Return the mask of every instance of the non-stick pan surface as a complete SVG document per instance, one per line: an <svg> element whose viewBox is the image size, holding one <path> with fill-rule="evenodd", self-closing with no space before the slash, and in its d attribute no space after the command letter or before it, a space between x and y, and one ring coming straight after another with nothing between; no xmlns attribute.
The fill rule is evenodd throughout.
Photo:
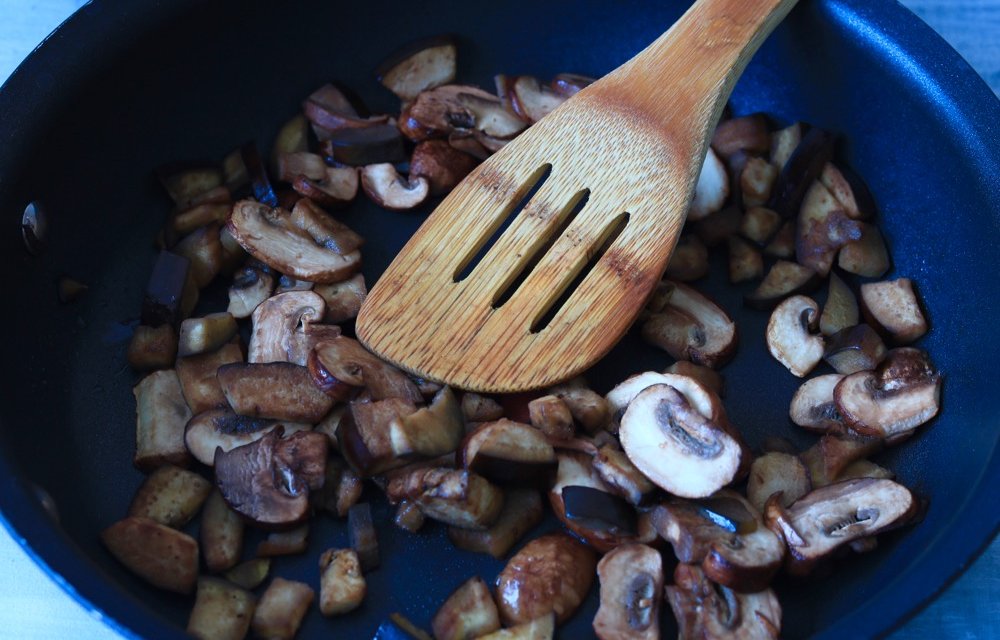
<svg viewBox="0 0 1000 640"><path fill-rule="evenodd" d="M336 78L357 91L374 111L393 111L398 105L372 78L371 67L394 47L417 37L451 31L461 37L459 78L488 87L497 71L547 76L563 71L602 75L634 54L679 16L685 2L509 2L462 5L446 2L199 2L137 3L110 0L87 5L30 57L0 92L0 238L6 282L0 348L6 373L0 386L0 507L10 528L60 583L118 628L145 637L180 637L191 601L155 591L128 574L101 548L96 534L123 514L142 477L130 464L134 443L133 375L124 364L124 349L154 256L152 239L170 207L150 171L166 161L218 158L250 138L267 148L279 124L296 112L299 100L321 83ZM909 441L878 458L931 504L923 523L883 537L876 552L842 562L834 575L806 585L779 582L786 636L855 637L880 634L897 624L945 585L990 539L998 526L999 343L993 329L1000 312L995 275L1000 269L1000 217L994 200L1000 191L1000 105L971 69L930 30L893 1L804 0L753 60L731 100L736 113L765 111L785 120L802 119L844 135L839 157L866 177L880 204L880 222L893 252L894 274L914 278L931 314L932 330L921 342L945 374L943 415ZM379 527L383 566L370 576L368 601L358 613L331 621L311 613L299 637L371 637L390 611L401 611L423 626L450 591L473 573L492 581L503 562L454 551L438 525L413 536L388 525ZM786 435L805 448L812 438L791 428L785 411L797 381L766 355L762 336L767 314L741 310L740 292L713 276L706 288L738 319L742 338L737 360L726 369L727 409L753 445L769 434ZM367 238L365 276L373 282L431 207L409 214L382 212L360 200L343 218ZM314 520L309 554L276 562L274 573L318 585L318 552L346 543L345 523L322 517ZM631 372L667 366L669 359L630 336L592 373L591 382L602 391ZM27 201L42 203L49 217L48 248L40 257L29 257L21 245L19 219ZM55 281L65 273L91 286L73 306L57 303ZM597 598L592 597L564 630L565 637L588 637ZM49 492L58 510L58 524L39 505L35 486ZM376 497L375 519L385 525L391 513ZM666 613L665 638L675 633Z"/></svg>

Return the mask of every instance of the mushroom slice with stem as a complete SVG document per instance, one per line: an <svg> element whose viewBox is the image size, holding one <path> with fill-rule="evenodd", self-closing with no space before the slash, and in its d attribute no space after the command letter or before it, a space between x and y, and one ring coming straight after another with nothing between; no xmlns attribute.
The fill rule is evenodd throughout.
<svg viewBox="0 0 1000 640"><path fill-rule="evenodd" d="M730 193L730 180L724 164L709 146L706 151L706 156L698 177L693 197L688 214L688 220L693 221L702 220L723 207Z"/></svg>
<svg viewBox="0 0 1000 640"><path fill-rule="evenodd" d="M862 284L861 289L861 301L864 314L869 323L889 337L897 344L906 344L914 341L926 333L928 325L922 312L911 279L900 278L895 280Z"/></svg>
<svg viewBox="0 0 1000 640"><path fill-rule="evenodd" d="M297 432L284 439L282 427L268 433L258 441L227 451L217 450L214 462L217 486L226 501L234 510L260 525L275 526L300 524L307 516L309 509L309 492L323 487L329 440L322 434L310 432Z"/></svg>
<svg viewBox="0 0 1000 640"><path fill-rule="evenodd" d="M361 171L361 185L366 194L378 205L386 209L397 211L403 211L411 209L423 203L431 192L428 180L422 176L407 180L403 179L391 163L381 163L366 166Z"/></svg>
<svg viewBox="0 0 1000 640"><path fill-rule="evenodd" d="M456 48L453 38L446 36L436 36L411 43L389 55L376 70L377 79L384 86L404 101L413 100L422 92L453 81L456 73Z"/></svg>
<svg viewBox="0 0 1000 640"><path fill-rule="evenodd" d="M781 493L780 503L784 506L788 506L811 490L811 482L805 466L797 456L781 452L769 452L755 459L751 466L747 484L747 498L757 512L762 513L767 500L776 493Z"/></svg>
<svg viewBox="0 0 1000 640"><path fill-rule="evenodd" d="M315 202L308 198L300 198L294 205L288 218L291 225L306 233L312 239L314 243L342 255L347 255L363 246L364 238L352 230L346 225L338 221L325 211ZM357 171L349 170L356 175Z"/></svg>
<svg viewBox="0 0 1000 640"><path fill-rule="evenodd" d="M666 384L655 384L640 392L629 404L621 421L620 434L622 447L635 466L647 477L660 487L677 496L693 498L707 497L734 479L740 466L742 451L740 443L728 433L718 421L699 412L680 391Z"/></svg>
<svg viewBox="0 0 1000 640"><path fill-rule="evenodd" d="M659 640L659 609L663 588L663 563L659 552L649 546L638 544L628 544L620 546L606 554L597 565L600 588L600 606L593 622L594 631L601 640Z"/></svg>
<svg viewBox="0 0 1000 640"><path fill-rule="evenodd" d="M185 428L184 439L187 448L197 461L208 466L214 465L215 450L229 451L237 447L257 441L280 425L284 428L284 433L289 434L313 429L310 424L277 421L268 419L243 416L234 413L229 409L210 409L200 413L189 420Z"/></svg>
<svg viewBox="0 0 1000 640"><path fill-rule="evenodd" d="M686 361L678 361L663 371L667 374L674 374L688 377L693 379L717 397L722 397L724 394L724 381L722 375L711 368Z"/></svg>
<svg viewBox="0 0 1000 640"><path fill-rule="evenodd" d="M777 640L780 635L782 609L772 589L765 589L756 593L738 593L724 586L713 583L698 566L679 563L674 572L674 584L666 587L665 596L679 625L679 638L700 638L754 640Z"/></svg>
<svg viewBox="0 0 1000 640"><path fill-rule="evenodd" d="M227 227L239 243L253 256L281 272L303 280L320 283L341 281L359 269L361 261L360 253L355 249L342 253L317 240L309 231L294 223L291 212L280 208L273 208L251 200L243 200L235 204Z"/></svg>
<svg viewBox="0 0 1000 640"><path fill-rule="evenodd" d="M794 394L789 409L789 416L793 423L808 430L823 433L833 430L843 430L843 423L834 400L834 390L837 384L845 377L841 374L827 374L812 378L804 382Z"/></svg>
<svg viewBox="0 0 1000 640"><path fill-rule="evenodd" d="M312 324L323 321L326 310L325 300L314 291L290 291L273 296L259 305L252 314L253 326L248 349L248 363L289 362L302 366L306 366L308 355L314 345L304 348L303 342L308 342L307 333ZM339 328L332 326L333 336L339 335Z"/></svg>
<svg viewBox="0 0 1000 640"><path fill-rule="evenodd" d="M652 515L653 523L661 537L670 542L679 561L691 564L700 564L707 575L714 581L742 592L764 589L780 567L784 554L784 547L781 540L765 526L760 514L747 499L735 491L720 490L707 499L698 501L671 500L655 508Z"/></svg>
<svg viewBox="0 0 1000 640"><path fill-rule="evenodd" d="M687 360L715 368L724 365L734 354L737 340L736 325L723 309L692 288L680 283L665 280L661 283L655 296L662 306L651 309L653 313L645 322L641 330L644 339L664 349L676 359Z"/></svg>
<svg viewBox="0 0 1000 640"><path fill-rule="evenodd" d="M898 348L888 352L884 361L876 371L862 371L845 377L837 386L834 392L835 402L845 424L853 430L861 434L886 438L897 438L933 418L938 413L941 382L941 377L924 352L914 348Z"/></svg>
<svg viewBox="0 0 1000 640"><path fill-rule="evenodd" d="M804 377L819 363L824 353L824 340L822 335L815 333L817 326L820 312L818 304L810 298L801 295L789 298L783 302L772 312L767 325L766 338L769 352L795 376Z"/></svg>
<svg viewBox="0 0 1000 640"><path fill-rule="evenodd" d="M510 84L511 104L512 108L515 113L531 123L536 122L562 104L568 98L559 92L547 86L543 85L533 76L519 76Z"/></svg>
<svg viewBox="0 0 1000 640"><path fill-rule="evenodd" d="M430 90L423 91L410 103L402 111L399 118L399 127L403 134L416 142L431 138L444 138L457 129L480 129L476 114L469 108L470 98L478 98L482 104L495 103L496 107L502 110L503 106L500 100L494 95L475 87L467 85L446 84ZM509 118L520 123L522 129L528 125L508 111Z"/></svg>
<svg viewBox="0 0 1000 640"><path fill-rule="evenodd" d="M296 176L292 182L293 189L302 196L320 205L330 207L342 207L352 202L358 193L359 180L357 172L353 167L325 167L322 176L318 178L313 178L302 175Z"/></svg>
<svg viewBox="0 0 1000 640"><path fill-rule="evenodd" d="M630 403L640 392L649 387L658 384L668 385L679 391L694 408L704 416L714 420L721 418L723 411L722 405L717 395L692 376L670 373L660 373L651 371L633 375L617 385L607 394L606 399L610 410L613 429L617 433L621 419Z"/></svg>
<svg viewBox="0 0 1000 640"><path fill-rule="evenodd" d="M308 370L304 367L286 362L264 363L234 363L221 366L217 372L217 378L225 397L236 413L245 416L267 418L313 424L320 421L334 405L334 399L317 389Z"/></svg>
<svg viewBox="0 0 1000 640"><path fill-rule="evenodd" d="M777 496L773 496L766 505L765 518L768 526L785 540L788 549L787 568L794 575L807 575L819 561L829 557L838 548L858 539L873 536L888 529L907 524L918 508L918 503L913 494L904 486L888 479L863 478L844 481L814 490L787 508L781 507Z"/></svg>
<svg viewBox="0 0 1000 640"><path fill-rule="evenodd" d="M422 404L423 397L416 385L405 373L366 350L360 342L345 336L323 341L316 346L309 358L308 366L316 385L337 400L345 400L357 387L367 387L373 401L389 398L400 398L415 404Z"/></svg>

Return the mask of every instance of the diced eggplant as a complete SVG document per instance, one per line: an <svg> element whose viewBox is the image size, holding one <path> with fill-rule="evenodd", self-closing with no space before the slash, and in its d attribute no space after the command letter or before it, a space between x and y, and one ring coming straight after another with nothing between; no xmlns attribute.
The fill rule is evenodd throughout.
<svg viewBox="0 0 1000 640"><path fill-rule="evenodd" d="M365 193L374 203L383 208L395 211L403 211L411 209L423 203L431 192L427 178L414 176L410 179L405 179L399 174L394 165L387 163L365 165L361 170L361 186Z"/></svg>
<svg viewBox="0 0 1000 640"><path fill-rule="evenodd" d="M761 155L769 152L771 145L771 137L766 116L759 113L731 119L719 123L713 135L710 146L723 157L728 157L740 151L753 155Z"/></svg>
<svg viewBox="0 0 1000 640"><path fill-rule="evenodd" d="M345 128L330 132L322 144L322 151L334 162L350 168L382 163L396 164L406 159L402 135L396 126L386 123L354 128Z"/></svg>
<svg viewBox="0 0 1000 640"><path fill-rule="evenodd" d="M747 209L741 221L740 232L747 239L761 246L765 245L778 231L782 223L780 216L772 210L761 206L754 206Z"/></svg>
<svg viewBox="0 0 1000 640"><path fill-rule="evenodd" d="M665 273L666 277L681 282L688 282L700 279L708 273L708 251L703 242L696 235L688 234L680 238L672 254Z"/></svg>
<svg viewBox="0 0 1000 640"><path fill-rule="evenodd" d="M928 325L923 313L911 280L903 277L895 280L870 283L861 285L861 299L862 309L866 320L896 344L907 344L916 340L926 333Z"/></svg>
<svg viewBox="0 0 1000 640"><path fill-rule="evenodd" d="M244 164L254 198L260 203L269 207L277 207L278 201L255 143L251 141L241 147L240 154Z"/></svg>
<svg viewBox="0 0 1000 640"><path fill-rule="evenodd" d="M881 233L875 225L863 223L858 223L861 230L860 238L845 245L841 248L838 258L838 265L847 272L856 274L861 276L877 278L882 276L889 270L890 261L887 249Z"/></svg>
<svg viewBox="0 0 1000 640"><path fill-rule="evenodd" d="M844 468L856 460L864 458L880 450L883 445L881 438L857 436L850 434L836 434L832 433L823 436L812 446L799 455L808 472L812 489L820 488L835 482Z"/></svg>
<svg viewBox="0 0 1000 640"><path fill-rule="evenodd" d="M568 520L588 529L609 530L613 535L635 536L638 532L636 511L627 501L617 495L588 486L568 485L561 488L563 512Z"/></svg>
<svg viewBox="0 0 1000 640"><path fill-rule="evenodd" d="M676 362L665 370L664 373L692 378L707 390L716 396L720 397L724 396L724 380L720 373L709 367L681 360Z"/></svg>
<svg viewBox="0 0 1000 640"><path fill-rule="evenodd" d="M210 577L200 577L197 582L196 600L187 624L186 632L199 640L242 640L247 634L256 604L256 599L251 593L222 579Z"/></svg>
<svg viewBox="0 0 1000 640"><path fill-rule="evenodd" d="M818 179L834 197L849 217L853 219L862 219L868 217L873 211L861 211L854 193L851 183L841 171L832 162L828 162L824 167Z"/></svg>
<svg viewBox="0 0 1000 640"><path fill-rule="evenodd" d="M227 201L223 202L204 202L174 213L164 231L168 245L174 244L177 239L192 233L201 228L215 224L224 224L232 209L232 203L228 199L228 191L226 191Z"/></svg>
<svg viewBox="0 0 1000 640"><path fill-rule="evenodd" d="M191 417L191 412L184 400L178 375L174 370L161 370L146 376L132 389L136 402L136 451L133 461L139 470L150 471L164 464L186 465L191 458L184 444L184 426Z"/></svg>
<svg viewBox="0 0 1000 640"><path fill-rule="evenodd" d="M739 175L739 183L742 196L742 202L745 207L755 207L763 205L769 201L774 183L777 177L778 171L772 164L760 157L749 157Z"/></svg>
<svg viewBox="0 0 1000 640"><path fill-rule="evenodd" d="M475 638L500 629L500 620L496 604L488 587L481 577L475 576L464 583L449 596L434 616L431 623L435 640L464 640L468 638Z"/></svg>
<svg viewBox="0 0 1000 640"><path fill-rule="evenodd" d="M783 169L788 160L801 141L804 126L799 121L772 133L770 155L770 162L777 168L779 172Z"/></svg>
<svg viewBox="0 0 1000 640"><path fill-rule="evenodd" d="M739 232L742 220L742 209L730 204L700 220L694 222L695 232L708 247L713 247L723 242L730 236Z"/></svg>
<svg viewBox="0 0 1000 640"><path fill-rule="evenodd" d="M222 185L223 177L218 167L212 166L190 166L186 167L172 166L164 166L156 170L157 176L163 186L177 206L183 208L187 206L200 195Z"/></svg>
<svg viewBox="0 0 1000 640"><path fill-rule="evenodd" d="M332 408L335 400L315 387L308 369L304 367L285 362L265 363L233 363L219 367L217 377L225 397L236 413L246 416L313 424L322 419Z"/></svg>
<svg viewBox="0 0 1000 640"><path fill-rule="evenodd" d="M567 405L574 420L586 433L591 434L598 432L606 427L610 420L610 409L604 397L589 388L584 378L577 378L550 388L549 393L559 398Z"/></svg>
<svg viewBox="0 0 1000 640"><path fill-rule="evenodd" d="M703 220L722 209L730 193L730 182L725 166L710 146L706 151L706 155L696 183L695 190L688 213L688 220L693 221Z"/></svg>
<svg viewBox="0 0 1000 640"><path fill-rule="evenodd" d="M372 518L370 505L366 503L359 503L350 507L348 511L348 530L350 546L358 556L361 570L366 573L378 568L380 564L379 546L376 532Z"/></svg>
<svg viewBox="0 0 1000 640"><path fill-rule="evenodd" d="M594 631L600 640L659 640L659 608L663 590L663 563L659 552L646 545L631 544L620 546L605 555L597 565L600 588L600 606L593 622Z"/></svg>
<svg viewBox="0 0 1000 640"><path fill-rule="evenodd" d="M139 325L135 329L129 343L126 356L129 364L135 371L147 371L172 367L176 358L177 350L177 335L173 327L167 323L157 327Z"/></svg>
<svg viewBox="0 0 1000 640"><path fill-rule="evenodd" d="M769 206L785 218L791 218L798 215L805 193L817 179L832 156L835 139L833 135L817 127L813 127L802 136L801 140L781 170L773 190Z"/></svg>
<svg viewBox="0 0 1000 640"><path fill-rule="evenodd" d="M263 526L294 525L304 520L308 513L310 491L320 489L324 484L328 445L328 439L320 433L299 432L282 439L282 428L267 434L256 442L236 448L228 452L217 451L215 458L216 483L227 503L236 511Z"/></svg>
<svg viewBox="0 0 1000 640"><path fill-rule="evenodd" d="M277 156L277 176L279 180L290 183L300 176L315 180L322 180L325 176L328 167L322 156L304 150L293 152L283 153Z"/></svg>
<svg viewBox="0 0 1000 640"><path fill-rule="evenodd" d="M458 448L465 431L460 405L450 387L445 386L436 394L427 407L423 407L393 423L391 437L395 455L416 456L430 458L453 452Z"/></svg>
<svg viewBox="0 0 1000 640"><path fill-rule="evenodd" d="M825 336L830 336L844 329L859 324L859 314L857 301L849 286L835 273L831 272L829 280L828 296L820 320L820 330Z"/></svg>
<svg viewBox="0 0 1000 640"><path fill-rule="evenodd" d="M276 577L261 596L253 615L251 629L255 636L275 640L290 640L294 638L308 609L315 597L314 591L309 585Z"/></svg>
<svg viewBox="0 0 1000 640"><path fill-rule="evenodd" d="M264 541L259 542L256 551L256 557L270 557L282 555L291 555L304 553L308 546L309 524L305 523L293 529L285 531L270 532Z"/></svg>
<svg viewBox="0 0 1000 640"><path fill-rule="evenodd" d="M238 326L234 317L228 312L208 314L201 318L188 318L181 323L178 341L178 356L183 357L215 351L231 340L237 334Z"/></svg>
<svg viewBox="0 0 1000 640"><path fill-rule="evenodd" d="M498 559L504 557L522 537L542 520L544 512L540 496L536 489L509 489L505 495L503 508L496 520L489 528L479 531L456 527L448 527L448 536L455 546L464 550L479 553L486 553Z"/></svg>
<svg viewBox="0 0 1000 640"><path fill-rule="evenodd" d="M229 289L229 302L227 311L237 319L249 318L257 306L269 298L275 286L275 280L273 274L255 266L247 266L235 274L232 285Z"/></svg>
<svg viewBox="0 0 1000 640"><path fill-rule="evenodd" d="M338 447L345 458L360 475L366 477L405 465L407 461L403 453L398 453L393 435L400 430L398 424L400 420L416 411L416 406L408 401L398 398L388 398L383 400L351 403L348 411L341 420L337 430Z"/></svg>
<svg viewBox="0 0 1000 640"><path fill-rule="evenodd" d="M815 288L819 282L819 278L815 271L799 264L782 260L778 260L771 268L763 280L754 291L744 297L745 304L751 308L765 310L775 306L787 297L808 292Z"/></svg>
<svg viewBox="0 0 1000 640"><path fill-rule="evenodd" d="M166 465L159 468L147 477L137 492L129 508L128 515L148 519L173 528L180 528L195 516L212 489L212 483L196 473L179 468L173 465Z"/></svg>
<svg viewBox="0 0 1000 640"><path fill-rule="evenodd" d="M540 431L550 438L558 440L565 440L573 437L575 430L572 416L567 405L559 397L552 395L547 395L532 400L528 406L532 426Z"/></svg>
<svg viewBox="0 0 1000 640"><path fill-rule="evenodd" d="M763 277L764 267L763 258L759 250L738 236L734 235L728 238L729 266L729 279L731 283L738 283Z"/></svg>
<svg viewBox="0 0 1000 640"><path fill-rule="evenodd" d="M222 249L219 238L219 224L211 224L200 228L188 235L177 243L171 250L176 254L189 260L189 270L195 284L199 288L204 288L217 276L222 267L223 258Z"/></svg>
<svg viewBox="0 0 1000 640"><path fill-rule="evenodd" d="M399 486L392 488L392 493L413 501L419 506L426 516L453 526L478 530L485 530L496 522L502 509L504 499L503 492L483 477L469 471L444 468L418 468L393 480Z"/></svg>
<svg viewBox="0 0 1000 640"><path fill-rule="evenodd" d="M367 351L361 343L344 335L318 344L307 363L316 385L337 400L345 400L360 387L367 388L373 401L396 397L417 405L423 402L423 397L419 390L406 374Z"/></svg>
<svg viewBox="0 0 1000 640"><path fill-rule="evenodd" d="M795 376L804 377L817 365L824 355L825 344L823 336L818 333L819 305L809 297L799 295L787 299L777 306L769 318L766 333L767 347L772 356L789 370Z"/></svg>
<svg viewBox="0 0 1000 640"><path fill-rule="evenodd" d="M224 365L243 361L243 353L238 342L230 342L213 352L178 358L176 364L176 370L185 399L192 412L196 414L215 408L227 406L227 402L217 378L217 370Z"/></svg>
<svg viewBox="0 0 1000 640"><path fill-rule="evenodd" d="M271 149L271 162L270 167L272 172L281 179L286 180L282 175L280 160L285 154L308 152L308 122L304 115L298 114L283 125L276 136Z"/></svg>
<svg viewBox="0 0 1000 640"><path fill-rule="evenodd" d="M544 484L550 479L556 468L555 451L542 432L522 423L503 419L483 424L467 435L461 447L460 455L463 466L493 482L504 484Z"/></svg>
<svg viewBox="0 0 1000 640"><path fill-rule="evenodd" d="M415 533L421 529L425 522L425 518L422 512L416 504L408 500L402 500L397 506L396 512L393 521L396 526L412 533ZM458 531L466 531L468 530L455 529ZM453 530L450 528L449 533Z"/></svg>
<svg viewBox="0 0 1000 640"><path fill-rule="evenodd" d="M368 294L363 273L359 273L344 281L314 286L313 291L325 299L326 311L323 321L329 323L340 323L355 319Z"/></svg>
<svg viewBox="0 0 1000 640"><path fill-rule="evenodd" d="M325 617L345 614L359 607L364 600L367 590L367 585L362 573L361 566L357 553L352 549L329 549L322 554L319 561L321 575L320 582L320 611Z"/></svg>
<svg viewBox="0 0 1000 640"><path fill-rule="evenodd" d="M765 255L782 259L792 259L795 255L795 247L796 225L795 220L787 220L779 229L777 232L764 248Z"/></svg>
<svg viewBox="0 0 1000 640"><path fill-rule="evenodd" d="M239 560L242 552L245 523L241 516L231 509L225 501L218 489L211 492L205 503L200 524L201 551L207 568L212 572L219 572L233 569ZM245 582L233 581L249 589L257 585L247 586ZM227 579L233 579L227 574Z"/></svg>
<svg viewBox="0 0 1000 640"><path fill-rule="evenodd" d="M770 452L759 457L752 463L747 485L747 499L758 513L763 513L766 502L773 494L780 493L779 503L787 507L806 494L812 489L808 473L803 463L797 456L779 452Z"/></svg>
<svg viewBox="0 0 1000 640"><path fill-rule="evenodd" d="M558 533L542 536L529 542L511 558L496 580L500 618L507 626L531 621L551 612L555 612L557 624L561 624L571 617L588 594L595 575L596 559L594 552L566 534Z"/></svg>
<svg viewBox="0 0 1000 640"><path fill-rule="evenodd" d="M189 280L190 260L165 250L159 253L148 283L142 304L141 324L154 327L166 324L176 327L186 314L185 289L188 285Z"/></svg>
<svg viewBox="0 0 1000 640"><path fill-rule="evenodd" d="M450 36L436 36L414 42L396 51L380 64L376 71L377 80L405 102L415 99L421 92L454 81L456 66L456 45Z"/></svg>
<svg viewBox="0 0 1000 640"><path fill-rule="evenodd" d="M226 571L224 575L227 580L245 589L254 589L264 582L268 575L270 568L271 562L270 558L256 558L240 564L230 570Z"/></svg>
<svg viewBox="0 0 1000 640"><path fill-rule="evenodd" d="M841 205L818 179L806 191L798 216L796 243L796 259L799 263L816 271L823 278L829 273L837 253L845 244L860 240L862 231L859 223L847 216Z"/></svg>
<svg viewBox="0 0 1000 640"><path fill-rule="evenodd" d="M481 636L476 640L552 640L555 632L555 613L549 613L534 620L503 629Z"/></svg>
<svg viewBox="0 0 1000 640"><path fill-rule="evenodd" d="M872 370L882 361L886 354L887 350L883 342L876 332L866 324L860 324L840 330L828 338L824 355L824 360L838 373L847 375L861 371Z"/></svg>
<svg viewBox="0 0 1000 640"><path fill-rule="evenodd" d="M694 289L683 284L666 280L661 283L657 296L662 300L662 308L651 308L652 313L641 327L644 340L662 348L674 358L680 360L687 360L715 368L723 365L734 355L737 339L735 324L722 308Z"/></svg>
<svg viewBox="0 0 1000 640"><path fill-rule="evenodd" d="M126 517L102 531L100 536L103 543L114 557L133 573L158 588L183 594L191 593L194 589L198 573L198 544L193 538L177 530L142 517Z"/></svg>

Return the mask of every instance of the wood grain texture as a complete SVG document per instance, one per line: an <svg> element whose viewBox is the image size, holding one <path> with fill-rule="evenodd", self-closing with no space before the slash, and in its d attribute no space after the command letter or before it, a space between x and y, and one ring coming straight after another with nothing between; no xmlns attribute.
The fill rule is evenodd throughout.
<svg viewBox="0 0 1000 640"><path fill-rule="evenodd" d="M482 392L513 392L545 386L581 373L609 351L630 326L664 270L685 218L710 135L737 78L758 47L797 0L701 0L662 36L628 62L579 93L492 156L449 194L410 240L368 296L357 322L357 335L373 351L405 369L423 377ZM526 207L465 280L456 276L498 228L544 167L552 167L550 175ZM590 199L505 303L495 304L517 273L521 273L562 224L585 189ZM537 326L582 271L587 274L544 328ZM588 274L583 269L593 257L600 257ZM625 224L614 239L616 225Z"/></svg>

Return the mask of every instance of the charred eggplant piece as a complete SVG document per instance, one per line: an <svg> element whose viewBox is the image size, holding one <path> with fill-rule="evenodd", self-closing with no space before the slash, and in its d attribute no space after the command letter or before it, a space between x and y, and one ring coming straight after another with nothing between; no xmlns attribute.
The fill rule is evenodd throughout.
<svg viewBox="0 0 1000 640"><path fill-rule="evenodd" d="M364 600L367 590L366 582L363 576L358 555L351 549L329 549L321 555L319 563L321 573L320 584L320 611L325 616L343 615L357 608Z"/></svg>
<svg viewBox="0 0 1000 640"><path fill-rule="evenodd" d="M843 246L861 239L862 231L859 223L847 216L841 205L820 181L815 181L805 194L798 216L796 244L796 258L799 263L816 271L823 278L829 273L837 253Z"/></svg>
<svg viewBox="0 0 1000 640"><path fill-rule="evenodd" d="M322 144L322 150L333 162L348 166L341 171L350 171L356 175L350 168L383 163L395 164L404 160L406 156L401 133L393 124L374 124L370 126L355 128L345 128L330 132Z"/></svg>
<svg viewBox="0 0 1000 640"><path fill-rule="evenodd" d="M165 250L159 253L148 283L142 304L141 324L154 327L166 324L176 327L194 305L185 300L186 289L189 285L189 277L190 260Z"/></svg>
<svg viewBox="0 0 1000 640"><path fill-rule="evenodd" d="M819 177L832 155L835 140L832 134L814 127L802 136L801 141L782 168L775 185L768 208L773 209L785 218L791 218L798 214L807 190Z"/></svg>
<svg viewBox="0 0 1000 640"><path fill-rule="evenodd" d="M729 279L732 284L762 278L764 271L763 257L759 251L740 237L733 235L728 240L729 264Z"/></svg>
<svg viewBox="0 0 1000 640"><path fill-rule="evenodd" d="M415 502L427 517L458 527L484 531L497 520L502 509L504 499L502 491L477 474L464 470L432 468L418 468L393 480L399 486L390 488L392 493Z"/></svg>
<svg viewBox="0 0 1000 640"><path fill-rule="evenodd" d="M400 431L399 422L416 411L416 406L408 401L398 398L388 398L383 400L351 403L348 411L341 420L337 430L338 445L345 458L361 476L366 477L405 465L407 460L404 456L409 450L401 452L393 435Z"/></svg>
<svg viewBox="0 0 1000 640"><path fill-rule="evenodd" d="M136 402L136 451L132 461L139 470L150 471L164 464L186 465L190 456L184 444L184 426L191 416L191 411L185 402L178 376L174 370L163 370L152 373L141 380L133 389Z"/></svg>
<svg viewBox="0 0 1000 640"><path fill-rule="evenodd" d="M478 163L477 159L470 155L454 148L448 142L441 140L429 140L417 144L411 156L409 175L413 177L423 177L428 181L431 195L442 195L449 192L476 167Z"/></svg>
<svg viewBox="0 0 1000 640"><path fill-rule="evenodd" d="M372 518L370 505L366 503L360 503L352 506L348 511L348 521L349 543L351 548L357 555L361 570L365 573L372 571L380 566L379 546L376 532Z"/></svg>
<svg viewBox="0 0 1000 640"><path fill-rule="evenodd" d="M842 329L828 338L824 355L824 360L839 373L846 375L862 371L875 369L884 358L887 350L883 342L876 332L865 323Z"/></svg>
<svg viewBox="0 0 1000 640"><path fill-rule="evenodd" d="M461 447L461 458L463 466L493 482L504 484L542 484L550 478L557 466L555 451L542 432L525 424L502 419L480 426L467 436Z"/></svg>
<svg viewBox="0 0 1000 640"><path fill-rule="evenodd" d="M810 268L791 262L779 260L771 268L759 286L744 298L745 303L752 308L759 309L768 309L775 306L787 297L807 292L815 288L819 281L818 275Z"/></svg>
<svg viewBox="0 0 1000 640"><path fill-rule="evenodd" d="M859 314L857 301L849 286L835 273L830 273L828 295L820 320L820 331L826 336L830 336L844 329L858 324Z"/></svg>
<svg viewBox="0 0 1000 640"><path fill-rule="evenodd" d="M254 636L276 640L290 640L294 638L308 609L315 597L315 593L309 585L276 577L261 596L252 618L251 627Z"/></svg>
<svg viewBox="0 0 1000 640"><path fill-rule="evenodd" d="M255 597L247 591L219 578L201 577L197 583L196 600L187 624L187 633L201 640L242 640L249 630L251 620L256 603Z"/></svg>
<svg viewBox="0 0 1000 640"><path fill-rule="evenodd" d="M212 484L196 473L182 469L172 465L164 465L148 476L137 492L129 508L128 516L145 518L173 528L180 528L195 516L212 489Z"/></svg>
<svg viewBox="0 0 1000 640"><path fill-rule="evenodd" d="M392 53L376 70L376 75L379 82L405 102L415 99L421 92L452 82L455 78L456 66L456 47L452 38L447 36L437 36L414 42Z"/></svg>
<svg viewBox="0 0 1000 640"><path fill-rule="evenodd" d="M739 593L724 586L712 583L698 566L679 564L674 573L674 584L666 587L665 596L679 625L679 638L727 638L753 640L776 640L780 637L781 621L781 607L775 594L769 589L749 594Z"/></svg>
<svg viewBox="0 0 1000 640"><path fill-rule="evenodd" d="M244 562L225 572L224 577L229 581L245 589L256 589L267 577L270 570L271 560L268 558L259 558Z"/></svg>
<svg viewBox="0 0 1000 640"><path fill-rule="evenodd" d="M504 557L513 546L530 530L542 520L544 511L539 493L533 489L511 489L506 492L503 508L496 520L489 528L479 531L455 527L448 527L448 536L455 546L464 550L479 553L486 553L498 559Z"/></svg>
<svg viewBox="0 0 1000 640"><path fill-rule="evenodd" d="M201 551L208 571L217 572L232 569L239 560L243 549L244 523L243 518L229 507L219 491L215 488L206 500L201 519L200 530ZM236 582L245 588L254 588L256 584L247 587L244 583Z"/></svg>

